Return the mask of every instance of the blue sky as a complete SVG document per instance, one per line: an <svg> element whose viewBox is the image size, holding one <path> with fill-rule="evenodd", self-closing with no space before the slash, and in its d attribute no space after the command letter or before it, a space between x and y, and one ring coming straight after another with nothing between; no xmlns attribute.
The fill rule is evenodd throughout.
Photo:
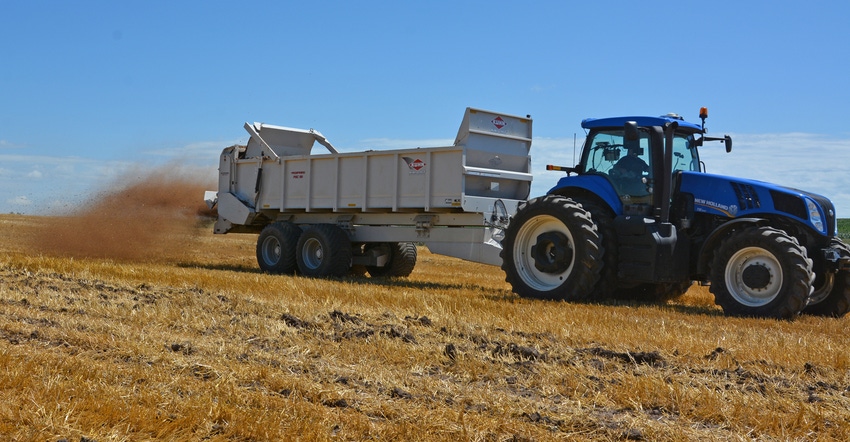
<svg viewBox="0 0 850 442"><path fill-rule="evenodd" d="M730 1L695 2L439 1L417 2L387 1L168 2L150 1L0 1L0 212L50 213L75 207L115 180L175 162L197 170L213 181L221 148L248 139L242 127L245 121L318 129L343 151L446 145L453 140L466 106L534 117L533 194L543 194L562 174L543 170L546 163L572 165L574 134L581 138L580 120L587 117L679 113L696 122L699 106L710 107L709 132L734 136L734 152L726 154L719 143L702 150L709 172L750 177L817 192L834 199L840 217L850 217L850 124L844 112L850 102L850 2Z"/></svg>

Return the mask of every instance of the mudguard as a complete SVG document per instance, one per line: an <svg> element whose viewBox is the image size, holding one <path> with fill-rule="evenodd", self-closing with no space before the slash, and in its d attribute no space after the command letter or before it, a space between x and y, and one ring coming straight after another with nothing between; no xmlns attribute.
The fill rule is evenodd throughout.
<svg viewBox="0 0 850 442"><path fill-rule="evenodd" d="M713 231L704 242L699 252L697 264L697 272L701 274L708 274L709 270L708 266L712 255L719 245L722 240L733 230L752 225L760 226L763 225L769 225L769 221L763 218L751 217L745 217L726 222Z"/></svg>
<svg viewBox="0 0 850 442"><path fill-rule="evenodd" d="M594 195L600 199L617 215L622 215L623 211L622 203L612 184L603 176L589 174L587 175L569 176L561 178L554 187L547 192L547 194L558 194L569 195L573 189L581 189Z"/></svg>

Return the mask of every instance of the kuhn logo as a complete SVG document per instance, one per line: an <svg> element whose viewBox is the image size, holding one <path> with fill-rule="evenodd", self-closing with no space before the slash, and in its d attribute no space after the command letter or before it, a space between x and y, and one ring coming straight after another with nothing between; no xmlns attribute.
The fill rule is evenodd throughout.
<svg viewBox="0 0 850 442"><path fill-rule="evenodd" d="M412 174L413 173L420 172L427 164L420 159L414 159L407 157L401 157L406 163Z"/></svg>
<svg viewBox="0 0 850 442"><path fill-rule="evenodd" d="M491 122L497 129L501 129L506 126L507 123L499 116L498 115L495 119L491 120Z"/></svg>

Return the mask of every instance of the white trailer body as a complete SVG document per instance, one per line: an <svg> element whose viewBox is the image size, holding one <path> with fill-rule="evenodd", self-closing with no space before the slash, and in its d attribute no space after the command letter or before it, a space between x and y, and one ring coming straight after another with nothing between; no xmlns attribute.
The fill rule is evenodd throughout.
<svg viewBox="0 0 850 442"><path fill-rule="evenodd" d="M288 232L295 225L303 231L309 226L328 225L343 232L352 246L351 263L382 267L389 259L386 254L363 246L368 244L424 243L432 252L500 266L498 237L518 203L528 198L532 179L529 153L532 135L531 117L521 117L467 108L453 146L341 153L318 131L288 128L257 123L244 125L251 136L246 146L232 146L224 149L220 157L217 201L207 201L218 205L218 219L214 228L215 233L242 232L262 232L269 224L282 223ZM318 140L330 153L314 154L312 149ZM262 268L261 246L258 242L258 255ZM332 250L318 250L326 254Z"/></svg>

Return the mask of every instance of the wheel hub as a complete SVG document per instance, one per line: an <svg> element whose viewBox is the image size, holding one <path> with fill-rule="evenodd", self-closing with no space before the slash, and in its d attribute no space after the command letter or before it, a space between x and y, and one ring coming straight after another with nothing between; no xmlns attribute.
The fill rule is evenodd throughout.
<svg viewBox="0 0 850 442"><path fill-rule="evenodd" d="M731 256L727 265L725 275L725 281L730 293L735 300L748 307L761 307L770 303L781 293L783 285L783 274L782 267L777 257L763 247L751 246L742 248Z"/></svg>
<svg viewBox="0 0 850 442"><path fill-rule="evenodd" d="M531 256L534 261L535 268L542 272L549 273L560 273L566 271L572 261L573 253L569 240L562 232L546 232L539 235L536 240L536 244L531 247Z"/></svg>
<svg viewBox="0 0 850 442"><path fill-rule="evenodd" d="M742 282L751 289L756 290L762 290L769 285L772 277L770 270L764 265L760 263L750 265L745 268L742 273Z"/></svg>
<svg viewBox="0 0 850 442"><path fill-rule="evenodd" d="M273 265L280 261L282 254L282 248L280 243L277 239L272 237L267 237L262 245L262 252L264 261L269 264Z"/></svg>
<svg viewBox="0 0 850 442"><path fill-rule="evenodd" d="M310 238L304 243L302 251L302 257L305 265L311 269L316 269L322 264L323 258L323 247L321 243L314 238Z"/></svg>

